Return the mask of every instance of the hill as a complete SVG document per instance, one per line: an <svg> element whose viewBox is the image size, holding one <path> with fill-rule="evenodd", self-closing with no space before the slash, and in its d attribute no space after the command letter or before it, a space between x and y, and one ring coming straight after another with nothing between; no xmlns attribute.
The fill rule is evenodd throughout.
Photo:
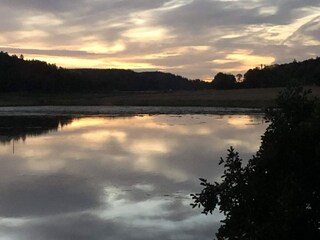
<svg viewBox="0 0 320 240"><path fill-rule="evenodd" d="M0 52L0 92L4 93L17 92L40 93L99 93L123 91L167 91L190 90L217 89L261 88L272 88L283 87L287 85L291 82L298 82L302 85L315 86L320 86L320 58L311 59L300 62L295 61L285 64L276 64L269 66L263 66L249 70L244 74L243 78L237 75L237 79L243 81L236 81L236 77L232 74L218 73L211 83L199 80L190 80L181 76L157 71L151 72L136 72L131 70L115 69L65 69L52 64L36 60L24 60L23 56L18 57L14 55L10 56L8 53Z"/></svg>
<svg viewBox="0 0 320 240"><path fill-rule="evenodd" d="M192 80L176 75L170 73L156 72L146 72L138 73L131 70L111 69L66 69L58 67L56 65L36 60L24 60L23 56L18 57L14 55L12 56L4 52L0 52L0 92L15 92L19 91L56 93L61 92L95 92L118 91L152 91L175 90L196 90L208 88L208 83L198 80Z"/></svg>
<svg viewBox="0 0 320 240"><path fill-rule="evenodd" d="M293 83L305 86L320 86L320 58L318 57L314 59L309 59L298 63L295 59L292 63L269 65L271 66L263 65L253 69L249 69L244 75L238 74L235 76L231 74L219 72L214 78L211 83L212 88L217 89L224 89L247 88L271 88L284 87L289 85Z"/></svg>
<svg viewBox="0 0 320 240"><path fill-rule="evenodd" d="M268 66L261 66L261 68L257 68L248 70L244 75L243 87L250 88L273 87L284 87L289 83L293 81L298 81L302 85L320 85L320 58L318 57L314 59L310 59L300 62L294 61L290 63L282 64L276 64Z"/></svg>

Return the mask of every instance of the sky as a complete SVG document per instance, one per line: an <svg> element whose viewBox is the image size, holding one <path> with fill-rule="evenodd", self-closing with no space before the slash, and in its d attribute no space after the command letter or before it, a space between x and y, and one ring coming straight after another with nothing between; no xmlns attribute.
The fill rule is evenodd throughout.
<svg viewBox="0 0 320 240"><path fill-rule="evenodd" d="M299 61L320 56L320 0L314 0L75 0L71 1L59 0L0 0L0 50L17 55L23 54L26 59L37 59L68 68L121 68L139 71L152 71L156 70L175 73L193 79L211 80L219 71L233 74L242 73L261 64L269 64L291 62L295 59Z"/></svg>

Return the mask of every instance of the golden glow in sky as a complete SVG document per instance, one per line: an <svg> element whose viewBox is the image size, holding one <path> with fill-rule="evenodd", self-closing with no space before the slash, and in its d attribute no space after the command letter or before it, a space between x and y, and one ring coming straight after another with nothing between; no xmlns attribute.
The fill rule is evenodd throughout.
<svg viewBox="0 0 320 240"><path fill-rule="evenodd" d="M249 0L245 1L231 0L168 0L152 1L146 0L136 1L132 0L96 1L83 0L77 1L26 0L12 1L4 0L0 2L0 50L11 54L24 55L26 59L38 59L69 68L121 68L137 70L158 70L171 72L191 78L212 79L216 72L243 73L250 68L277 63L291 62L293 59L302 60L318 56L320 41L319 37L320 27L320 2L315 0L305 2L284 0L275 5L272 0Z"/></svg>

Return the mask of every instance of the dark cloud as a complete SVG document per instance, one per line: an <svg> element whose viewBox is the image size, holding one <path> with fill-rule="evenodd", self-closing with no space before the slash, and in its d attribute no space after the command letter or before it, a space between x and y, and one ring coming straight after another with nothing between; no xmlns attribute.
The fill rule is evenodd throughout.
<svg viewBox="0 0 320 240"><path fill-rule="evenodd" d="M162 24L168 27L171 31L177 35L178 42L182 44L205 44L214 47L215 51L208 51L200 53L204 55L211 56L212 60L217 59L225 59L227 55L238 51L239 49L246 50L253 53L262 53L265 49L265 53L258 56L271 56L275 58L275 62L281 63L289 59L298 58L302 60L306 58L314 57L317 52L315 48L310 49L304 53L298 49L303 48L304 35L309 33L304 32L297 36L300 42L297 41L289 46L283 43L282 30L268 30L274 27L282 26L287 31L294 28L290 25L299 19L309 15L308 7L320 7L319 1L223 1L214 1L206 0L204 1L192 1L192 3L170 11L164 12L160 15L158 21ZM211 68L216 70L223 69L225 66L215 63L211 63ZM239 61L230 67L234 69L242 65ZM314 30L313 33L319 32L319 26L313 26ZM206 70L205 62L199 59ZM185 62L190 59L187 53ZM319 43L319 36L314 39ZM224 38L229 35L233 37ZM168 62L175 62L169 59ZM163 63L167 60L163 58ZM286 55L286 59L282 58Z"/></svg>
<svg viewBox="0 0 320 240"><path fill-rule="evenodd" d="M165 205L163 207L163 212L166 213L161 216L157 216L162 219L164 219L165 218L171 221L176 222L182 221L191 217L194 216L194 213L188 209L187 209L185 204L182 203L181 199L174 199L174 200L169 202Z"/></svg>
<svg viewBox="0 0 320 240"><path fill-rule="evenodd" d="M2 0L0 5L8 6L12 7L12 11L23 9L26 10L26 9L43 11L58 12L72 10L83 7L85 0L70 1L58 0L17 0L13 1L7 0Z"/></svg>
<svg viewBox="0 0 320 240"><path fill-rule="evenodd" d="M76 211L82 211L100 206L101 193L99 189L93 182L89 182L85 179L79 177L68 175L64 175L56 174L58 175L38 176L27 176L17 177L9 182L1 184L0 189L0 216L5 217L20 217L41 216L45 216Z"/></svg>
<svg viewBox="0 0 320 240"><path fill-rule="evenodd" d="M288 6L289 4L283 6L285 10L281 11L281 6L271 4L266 1L265 2L253 1L223 1L201 0L196 0L188 4L176 9L163 13L158 20L165 25L184 35L191 33L191 36L200 36L195 34L205 35L212 32L214 33L218 27L230 27L234 30L239 31L238 27L251 25L272 24L288 24L294 20L291 12L293 9ZM276 9L269 14L264 14L262 10L265 9L272 8Z"/></svg>
<svg viewBox="0 0 320 240"><path fill-rule="evenodd" d="M185 239L189 240L196 239L211 239L211 238L218 227L217 223L210 224L210 228L208 228L208 223L204 224L195 224L187 227L182 225L180 228L175 229L173 224L167 229L158 228L150 226L145 228L136 224L124 223L120 224L117 222L101 218L91 214L82 214L73 216L56 218L28 224L26 226L11 228L16 232L11 232L7 230L7 236L13 236L17 239L33 240L35 239L58 240L80 240L84 239L101 240L111 240L115 239L120 240L142 240L157 239L166 240Z"/></svg>
<svg viewBox="0 0 320 240"><path fill-rule="evenodd" d="M281 8L289 10L294 9L300 8L304 8L312 6L319 6L319 1L315 0L307 0L303 1L297 0L285 0L278 2L280 1L274 0L264 0L264 2L270 2L274 4L278 4L282 7Z"/></svg>
<svg viewBox="0 0 320 240"><path fill-rule="evenodd" d="M318 42L320 38L320 15L313 19L303 25L288 38L285 42L290 44L294 44L300 46L307 45L311 45L313 44L309 41ZM312 43L316 46L318 44Z"/></svg>
<svg viewBox="0 0 320 240"><path fill-rule="evenodd" d="M95 216L90 214L85 214L68 217L63 217L46 220L38 223L32 223L18 230L25 240L37 239L56 240L56 239L63 240L84 240L89 239L96 240L111 239L118 232L122 233L116 223L106 221Z"/></svg>

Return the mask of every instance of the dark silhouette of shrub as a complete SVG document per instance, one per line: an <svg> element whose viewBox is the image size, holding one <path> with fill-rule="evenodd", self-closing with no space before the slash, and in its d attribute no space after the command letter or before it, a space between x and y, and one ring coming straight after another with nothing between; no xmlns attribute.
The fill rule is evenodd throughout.
<svg viewBox="0 0 320 240"><path fill-rule="evenodd" d="M304 92L301 87L293 87L285 90L278 96L276 108L267 110L265 118L270 124L262 138L261 147L249 162L244 166L238 153L231 147L226 158L221 160L225 170L221 182L210 183L205 179L200 179L203 188L201 192L192 195L194 201L192 207L203 206L203 213L208 214L217 208L225 215L225 219L216 235L217 239L291 239L320 239L320 107L319 100L309 98L308 92Z"/></svg>

